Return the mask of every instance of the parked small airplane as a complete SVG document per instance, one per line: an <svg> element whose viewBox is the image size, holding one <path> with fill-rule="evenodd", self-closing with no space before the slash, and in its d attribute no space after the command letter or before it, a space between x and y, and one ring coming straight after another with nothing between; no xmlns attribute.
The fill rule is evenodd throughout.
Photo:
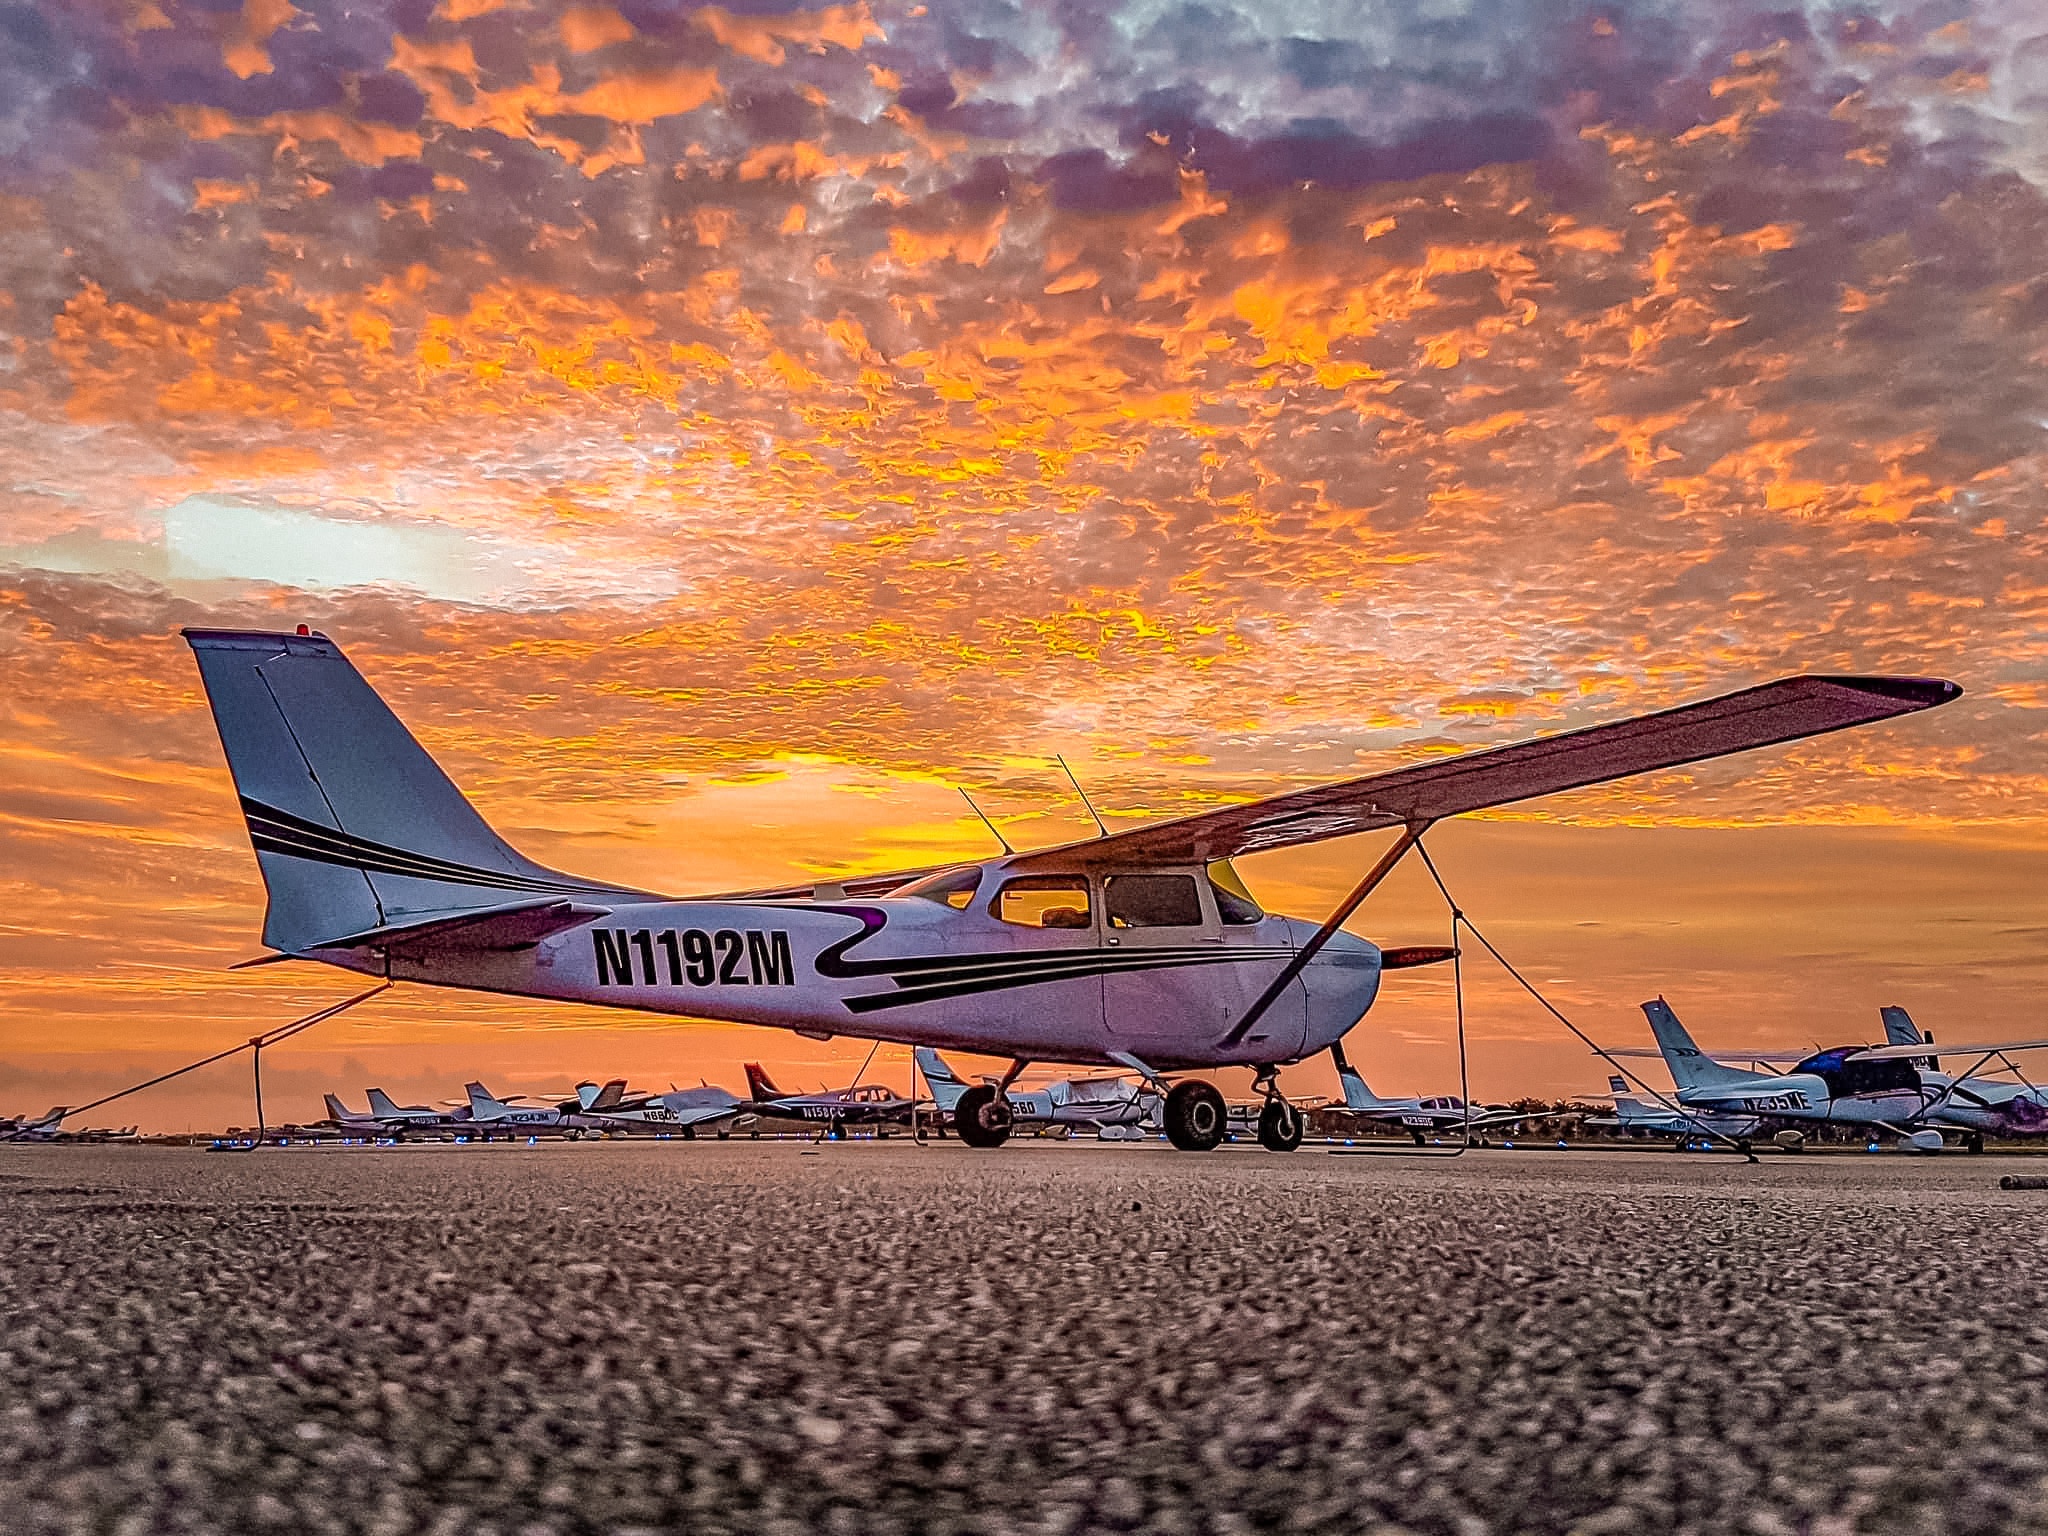
<svg viewBox="0 0 2048 1536"><path fill-rule="evenodd" d="M1920 1032L1904 1008L1893 1005L1882 1009L1889 1044L1860 1053L1861 1060L1877 1062L1904 1060L1918 1071L1926 1100L1925 1118L1928 1123L1961 1131L1963 1143L1969 1151L1982 1151L1985 1135L2011 1139L2048 1136L2048 1090L2026 1081L1979 1076L1980 1069L1994 1061L2018 1075L2012 1055L2048 1048L2048 1041L2025 1040L1943 1047L1952 1063L1975 1056L1961 1077L1940 1071L1940 1058L1932 1054L1913 1054L1916 1047L1933 1047L1933 1035Z"/></svg>
<svg viewBox="0 0 2048 1536"><path fill-rule="evenodd" d="M1739 1143L1751 1141L1763 1132L1763 1120L1756 1115L1723 1114L1708 1110L1673 1109L1637 1096L1625 1077L1612 1074L1608 1083L1614 1102L1612 1114L1587 1117L1582 1123L1588 1128L1638 1135L1675 1138L1682 1144L1702 1138L1724 1139Z"/></svg>
<svg viewBox="0 0 2048 1536"><path fill-rule="evenodd" d="M42 1116L0 1119L0 1141L52 1141L65 1134L62 1130L62 1121L69 1112L66 1106L54 1106Z"/></svg>
<svg viewBox="0 0 2048 1536"><path fill-rule="evenodd" d="M407 1134L431 1135L467 1132L471 1127L471 1112L468 1108L438 1109L426 1105L397 1106L383 1089L374 1087L367 1090L368 1113L359 1113L348 1109L335 1094L323 1095L328 1115L325 1123L345 1132L402 1139Z"/></svg>
<svg viewBox="0 0 2048 1536"><path fill-rule="evenodd" d="M791 1094L778 1090L758 1063L747 1063L744 1068L752 1097L745 1106L759 1116L828 1125L836 1136L852 1125L908 1124L913 1103L882 1084L859 1085L843 1089Z"/></svg>
<svg viewBox="0 0 2048 1536"><path fill-rule="evenodd" d="M1014 1127L1058 1127L1099 1132L1104 1128L1140 1127L1157 1118L1162 1099L1148 1084L1131 1074L1060 1080L1035 1089L1009 1088L1006 1093ZM936 1050L920 1046L913 1051L918 1070L930 1088L936 1106L949 1120L955 1116L959 1102L973 1085L961 1078Z"/></svg>
<svg viewBox="0 0 2048 1536"><path fill-rule="evenodd" d="M62 1122L72 1111L59 1105L40 1117L17 1119L0 1119L0 1142L67 1143L86 1143L97 1144L136 1138L138 1127L65 1129Z"/></svg>
<svg viewBox="0 0 2048 1536"><path fill-rule="evenodd" d="M1875 722L1945 704L1961 693L1950 681L1894 677L1793 677L1661 712L1209 810L1066 845L884 875L685 899L555 871L522 856L488 826L330 640L301 626L297 633L188 629L269 896L263 934L276 959L310 959L374 976L1007 1056L1008 1080L969 1088L955 1110L980 1145L998 1145L1011 1130L1006 1088L1033 1061L1128 1067L1159 1088L1166 1073L1251 1066L1280 1148L1299 1140L1300 1116L1279 1092L1277 1069L1329 1048L1360 1022L1399 957L1340 929L1344 921L1438 819ZM1322 925L1267 914L1239 880L1233 856L1393 828L1400 836ZM1228 1108L1213 1082L1186 1076L1164 1094L1164 1130L1177 1148L1206 1151L1224 1139Z"/></svg>
<svg viewBox="0 0 2048 1536"><path fill-rule="evenodd" d="M1807 1054L1784 1073L1734 1069L1703 1054L1662 997L1641 1004L1677 1088L1676 1101L1688 1110L1759 1116L1767 1123L1794 1129L1818 1123L1864 1126L1878 1133L1896 1135L1915 1151L1938 1151L1942 1144L1941 1131L1923 1125L1932 1095L1911 1058L1889 1055L1888 1051L1910 1052L1914 1047L1842 1046Z"/></svg>
<svg viewBox="0 0 2048 1536"><path fill-rule="evenodd" d="M751 1113L750 1103L727 1090L710 1084L663 1093L627 1094L623 1078L601 1086L587 1082L578 1086L576 1099L559 1105L564 1112L575 1113L602 1131L635 1134L678 1134L691 1139L699 1128L721 1124Z"/></svg>
<svg viewBox="0 0 2048 1536"><path fill-rule="evenodd" d="M1426 1144L1431 1134L1452 1131L1475 1133L1536 1118L1544 1112L1519 1111L1503 1106L1467 1106L1459 1096L1385 1098L1375 1093L1347 1059L1339 1042L1330 1048L1343 1090L1343 1110L1352 1115L1406 1130L1418 1146Z"/></svg>
<svg viewBox="0 0 2048 1536"><path fill-rule="evenodd" d="M581 1136L587 1124L579 1114L553 1106L518 1104L498 1099L479 1081L466 1084L469 1120L464 1130L487 1141L497 1134L533 1134Z"/></svg>

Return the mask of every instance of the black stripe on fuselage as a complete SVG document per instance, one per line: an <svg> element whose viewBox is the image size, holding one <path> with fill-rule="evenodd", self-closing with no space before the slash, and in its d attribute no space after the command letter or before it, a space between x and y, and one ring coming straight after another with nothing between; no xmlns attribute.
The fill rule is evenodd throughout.
<svg viewBox="0 0 2048 1536"><path fill-rule="evenodd" d="M322 826L245 797L241 801L252 844L259 851L371 872L442 882L545 894L638 894L594 883L531 876L512 871L483 869L380 844Z"/></svg>
<svg viewBox="0 0 2048 1536"><path fill-rule="evenodd" d="M1039 958L1059 962L1022 969L970 968L956 974L900 984L896 992L864 995L843 1000L850 1013L865 1014L933 1001L1084 977L1285 958L1290 951L1157 950L1070 950Z"/></svg>

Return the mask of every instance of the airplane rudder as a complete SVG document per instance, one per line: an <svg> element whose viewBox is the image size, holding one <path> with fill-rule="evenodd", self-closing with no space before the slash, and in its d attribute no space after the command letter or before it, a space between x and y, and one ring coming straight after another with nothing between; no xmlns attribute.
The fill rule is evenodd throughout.
<svg viewBox="0 0 2048 1536"><path fill-rule="evenodd" d="M1906 1008L1899 1005L1884 1005L1879 1012L1885 1028L1888 1044L1921 1044L1924 1038L1922 1033Z"/></svg>

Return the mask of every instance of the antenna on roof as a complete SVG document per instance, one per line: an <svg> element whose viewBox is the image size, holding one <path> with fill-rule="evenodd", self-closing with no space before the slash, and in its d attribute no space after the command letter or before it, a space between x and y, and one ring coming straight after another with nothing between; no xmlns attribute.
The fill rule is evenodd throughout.
<svg viewBox="0 0 2048 1536"><path fill-rule="evenodd" d="M1081 801L1097 827L1099 836L1108 837L1107 829L1077 777L1062 755L1056 752L1055 758L1075 789Z"/></svg>
<svg viewBox="0 0 2048 1536"><path fill-rule="evenodd" d="M1015 854L1014 850L993 822L972 799L964 787L959 787L959 792L999 843L1006 854Z"/></svg>

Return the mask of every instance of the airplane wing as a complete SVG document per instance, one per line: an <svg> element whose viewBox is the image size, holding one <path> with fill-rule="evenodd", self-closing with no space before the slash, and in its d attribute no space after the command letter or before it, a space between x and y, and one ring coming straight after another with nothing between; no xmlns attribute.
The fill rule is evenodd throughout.
<svg viewBox="0 0 2048 1536"><path fill-rule="evenodd" d="M1190 863L1279 848L1491 808L1593 784L1815 736L1945 704L1962 693L1953 681L1907 677L1807 676L1787 678L1678 708L1271 797L1023 855L1009 867L1026 872L1042 863L1069 870L1077 864Z"/></svg>
<svg viewBox="0 0 2048 1536"><path fill-rule="evenodd" d="M1936 1055L1949 1058L1971 1055L1987 1055L2048 1049L2048 1038L1988 1043L1923 1042L1918 1044L1874 1047L1854 1053L1848 1060L1911 1060Z"/></svg>

